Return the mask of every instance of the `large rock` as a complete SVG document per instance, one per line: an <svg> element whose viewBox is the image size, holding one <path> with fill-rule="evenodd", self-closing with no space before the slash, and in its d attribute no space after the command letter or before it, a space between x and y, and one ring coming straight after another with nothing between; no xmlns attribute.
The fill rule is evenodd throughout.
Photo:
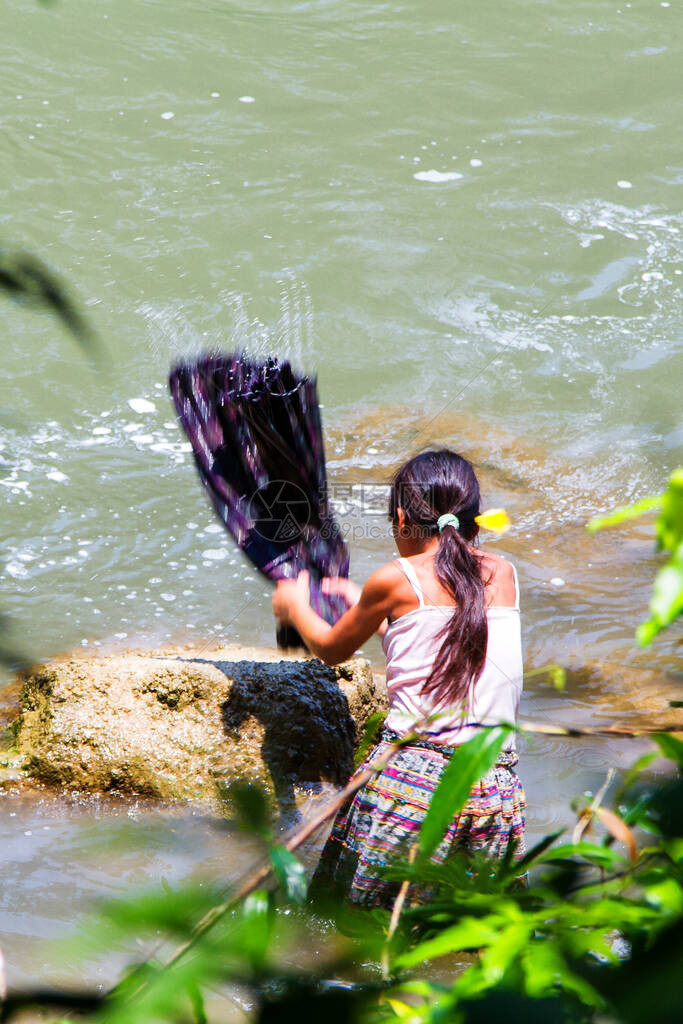
<svg viewBox="0 0 683 1024"><path fill-rule="evenodd" d="M200 656L184 651L161 655L132 654L96 659L73 658L41 667L26 678L20 695L20 716L15 724L16 750L24 774L59 787L96 791L118 790L147 794L169 800L196 800L218 807L229 784L239 778L267 787L282 805L292 800L296 783L327 781L342 785L351 773L354 749L371 714L386 707L386 691L365 660L357 658L333 669L316 659L285 657L273 652L234 647Z"/></svg>

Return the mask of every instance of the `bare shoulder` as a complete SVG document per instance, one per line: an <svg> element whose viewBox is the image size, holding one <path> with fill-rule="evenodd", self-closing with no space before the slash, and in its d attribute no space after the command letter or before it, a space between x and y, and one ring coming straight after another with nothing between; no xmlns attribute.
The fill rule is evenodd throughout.
<svg viewBox="0 0 683 1024"><path fill-rule="evenodd" d="M480 550L479 554L482 564L483 576L489 596L489 603L500 605L514 605L517 599L515 575L513 565L505 558L495 553Z"/></svg>
<svg viewBox="0 0 683 1024"><path fill-rule="evenodd" d="M485 573L497 578L513 578L514 573L512 563L502 556L496 553L479 549L477 552L482 562L482 567Z"/></svg>
<svg viewBox="0 0 683 1024"><path fill-rule="evenodd" d="M372 573L366 582L363 588L363 594L367 597L377 600L388 596L393 593L397 585L401 583L404 578L403 574L395 562L389 562Z"/></svg>

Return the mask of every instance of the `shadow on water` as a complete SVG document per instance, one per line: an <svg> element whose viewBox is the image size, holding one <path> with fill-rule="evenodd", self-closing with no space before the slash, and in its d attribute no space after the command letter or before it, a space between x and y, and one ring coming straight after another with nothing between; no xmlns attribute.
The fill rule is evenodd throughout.
<svg viewBox="0 0 683 1024"><path fill-rule="evenodd" d="M296 819L295 788L296 784L330 782L338 786L344 786L352 772L356 730L346 697L339 686L339 678L335 670L318 661L307 661L300 665L294 662L223 661L197 658L192 662L213 665L232 683L228 698L222 703L221 714L226 736L235 743L244 740L246 746L245 728L254 723L261 734L260 756L272 779L274 793L280 812Z"/></svg>

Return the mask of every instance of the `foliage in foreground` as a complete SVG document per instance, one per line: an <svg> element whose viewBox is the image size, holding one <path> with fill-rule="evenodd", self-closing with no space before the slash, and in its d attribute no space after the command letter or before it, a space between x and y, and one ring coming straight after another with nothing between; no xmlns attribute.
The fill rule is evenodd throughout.
<svg viewBox="0 0 683 1024"><path fill-rule="evenodd" d="M83 315L65 285L40 259L30 254L6 250L0 248L0 291L4 292L15 301L31 308L46 310L54 315L91 356L97 355L99 343L97 336L87 319Z"/></svg>
<svg viewBox="0 0 683 1024"><path fill-rule="evenodd" d="M637 636L639 643L644 646L648 646L657 635L683 613L683 468L678 468L671 474L664 494L644 499L633 505L621 508L606 516L596 517L588 524L587 529L592 532L633 519L656 509L660 509L655 525L657 550L667 553L667 560L656 574L650 605L650 617L638 627Z"/></svg>
<svg viewBox="0 0 683 1024"><path fill-rule="evenodd" d="M683 1019L683 780L683 743L666 733L655 738L659 751L677 765L677 779L661 787L644 786L640 775L655 754L645 756L627 776L617 799L620 814L603 807L597 798L581 810L572 842L560 842L560 833L547 836L519 862L454 861L438 866L429 860L447 824L471 786L495 759L504 731L496 730L479 736L462 748L434 797L413 858L392 870L398 883L433 887L434 898L425 905L370 912L306 902L303 866L289 850L274 842L266 821L264 800L254 791L236 791L236 808L243 825L262 838L277 886L254 889L240 902L192 887L111 904L89 942L88 953L133 947L142 939L153 941L158 953L130 968L111 992L11 992L0 1004L0 1021L11 1021L31 1007L85 1016L95 1024L154 1024L225 1019L225 999L234 999L261 1024L324 1016L329 1024L381 1024L400 1020L410 1024L475 1023L503 1019L509 1024L621 1021L625 1024L666 1024ZM588 524L592 531L661 507L656 526L658 548L670 556L656 577L648 620L638 629L639 642L646 644L683 612L683 468L671 475L666 493ZM93 336L62 288L37 260L0 253L0 289L20 301L52 310L81 342L92 347ZM609 831L600 843L586 837L598 819ZM632 830L637 825L649 838L638 851ZM516 877L531 869L532 885L521 889ZM223 999L214 1017L211 997L218 990ZM14 653L0 650L0 660L13 661Z"/></svg>
<svg viewBox="0 0 683 1024"><path fill-rule="evenodd" d="M143 964L133 966L110 994L10 993L0 1017L10 1021L30 1003L45 1008L67 1005L97 1024L225 1020L226 1000L238 1000L262 1024L322 1014L331 1024L473 1022L505 1016L506 1021L580 1022L615 1021L634 1024L656 1021L678 1021L683 1011L680 978L683 954L683 743L667 733L655 736L656 749L626 776L616 800L618 811L602 807L599 796L581 809L572 842L550 834L519 862L451 861L441 866L429 860L455 804L498 753L505 729L479 735L461 751L459 774L444 778L434 797L414 858L391 869L397 881L408 880L433 887L434 897L426 906L404 906L397 928L388 911L370 911L306 902L301 866L293 854L273 842L265 816L265 803L256 791L236 791L237 820L262 839L278 885L253 890L241 903L220 900L204 888L186 888L111 904L87 942L89 952L131 948L142 939L153 940L158 952ZM658 788L644 784L641 773L658 751L675 763L677 778ZM531 868L533 882L526 888L519 885L518 874ZM590 833L599 821L609 830L601 841ZM636 825L647 838L638 850L631 831Z"/></svg>

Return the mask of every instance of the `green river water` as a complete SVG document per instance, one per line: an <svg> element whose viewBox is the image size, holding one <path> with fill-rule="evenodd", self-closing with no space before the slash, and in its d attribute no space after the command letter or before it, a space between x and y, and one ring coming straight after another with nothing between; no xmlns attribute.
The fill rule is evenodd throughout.
<svg viewBox="0 0 683 1024"><path fill-rule="evenodd" d="M634 626L644 617L656 563L648 522L590 538L583 529L590 515L659 491L681 457L682 317L682 2L423 0L419 3L106 0L5 0L1 9L0 246L37 252L73 289L109 353L108 368L94 367L52 319L0 300L4 339L0 465L2 610L11 614L16 638L36 657L166 644L274 643L268 590L237 554L207 505L167 394L166 377L173 359L212 347L288 355L319 377L330 479L359 581L393 554L384 510L386 481L395 465L427 443L449 443L480 466L487 505L506 505L515 527L496 544L520 569L527 667L558 661L573 668L564 695L530 679L523 705L524 717L582 724L665 715L680 670L679 637L673 630L644 655L633 643ZM251 853L209 821L119 801L65 801L6 794L0 810L5 885L0 900L0 937L14 982L62 970L41 941L76 924L96 897L168 877L235 876ZM627 765L643 747L628 740L544 741L524 745L521 772L528 788L531 836L570 819L569 798L600 784L608 767ZM115 856L92 855L93 835L129 837Z"/></svg>

